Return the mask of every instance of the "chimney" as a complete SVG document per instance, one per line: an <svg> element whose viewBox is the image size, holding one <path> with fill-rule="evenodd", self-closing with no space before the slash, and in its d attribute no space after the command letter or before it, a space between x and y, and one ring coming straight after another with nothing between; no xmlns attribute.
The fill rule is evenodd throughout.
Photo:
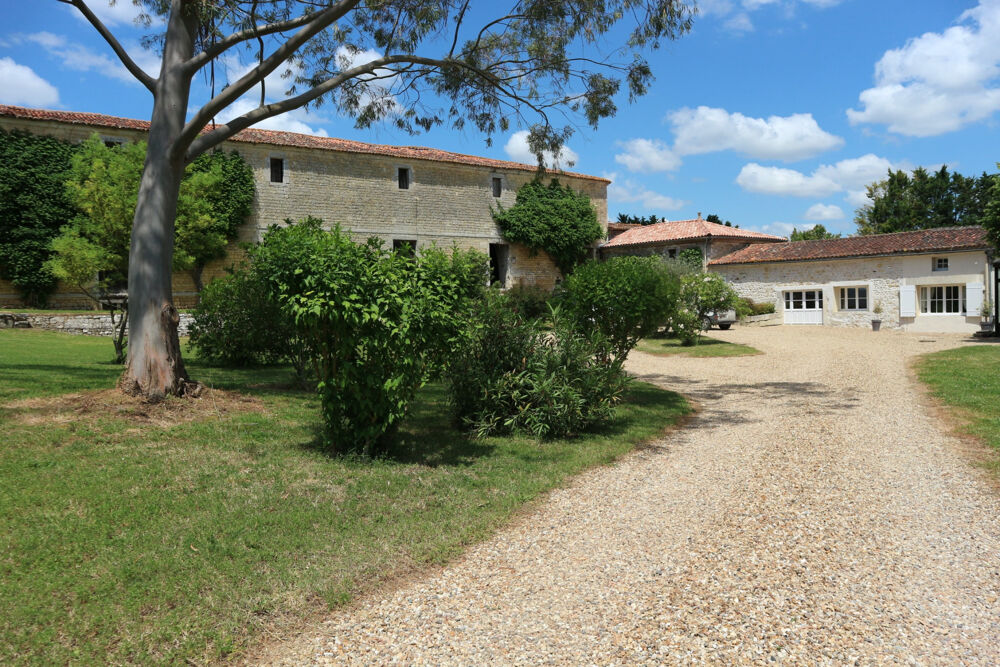
<svg viewBox="0 0 1000 667"><path fill-rule="evenodd" d="M702 219L702 214L699 210L699 212L697 212L697 219L700 220Z"/></svg>

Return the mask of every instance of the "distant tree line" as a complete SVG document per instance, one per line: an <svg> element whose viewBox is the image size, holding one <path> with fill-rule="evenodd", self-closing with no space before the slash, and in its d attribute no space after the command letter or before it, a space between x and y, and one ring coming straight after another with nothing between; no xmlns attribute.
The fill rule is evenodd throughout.
<svg viewBox="0 0 1000 667"><path fill-rule="evenodd" d="M634 216L623 213L619 213L616 222L622 224L627 224L648 225L666 222L667 218L658 218L654 215L651 215L647 218L643 216ZM707 221L726 225L724 226L734 227L730 220L723 222L717 214L710 214L704 219ZM738 228L739 224L734 226Z"/></svg>
<svg viewBox="0 0 1000 667"><path fill-rule="evenodd" d="M987 206L991 199L999 196L996 190L997 175L984 172L979 177L967 177L943 167L932 173L921 167L910 172L889 170L887 178L867 186L868 203L857 210L854 218L860 235L887 233L965 225L987 225Z"/></svg>

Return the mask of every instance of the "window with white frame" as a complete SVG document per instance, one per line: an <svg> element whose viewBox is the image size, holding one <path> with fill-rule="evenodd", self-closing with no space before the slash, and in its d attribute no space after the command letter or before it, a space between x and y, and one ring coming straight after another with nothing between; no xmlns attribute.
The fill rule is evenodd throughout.
<svg viewBox="0 0 1000 667"><path fill-rule="evenodd" d="M966 312L966 302L965 287L961 285L944 285L942 286L932 286L920 287L919 293L920 313L925 314L961 314Z"/></svg>
<svg viewBox="0 0 1000 667"><path fill-rule="evenodd" d="M819 310L823 309L822 290L796 290L784 292L785 306L785 310Z"/></svg>
<svg viewBox="0 0 1000 667"><path fill-rule="evenodd" d="M864 286L857 287L845 287L839 288L839 306L840 310L868 310L868 288Z"/></svg>
<svg viewBox="0 0 1000 667"><path fill-rule="evenodd" d="M947 257L937 257L932 259L932 271L947 271L949 268L949 261Z"/></svg>

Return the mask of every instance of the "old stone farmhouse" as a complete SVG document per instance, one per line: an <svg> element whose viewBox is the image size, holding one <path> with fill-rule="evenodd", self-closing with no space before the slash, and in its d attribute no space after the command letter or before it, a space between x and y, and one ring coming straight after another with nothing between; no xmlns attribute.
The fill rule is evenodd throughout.
<svg viewBox="0 0 1000 667"><path fill-rule="evenodd" d="M709 261L708 268L724 276L740 295L757 301L774 303L785 324L869 326L872 319L879 318L883 326L917 332L972 332L979 329L982 303L993 303L990 287L995 281L985 229L971 226L932 229L889 234L771 244L759 242Z"/></svg>
<svg viewBox="0 0 1000 667"><path fill-rule="evenodd" d="M547 255L504 242L492 218L491 207L513 205L517 189L536 175L537 166L413 146L390 146L261 129L245 129L223 145L224 150L239 152L254 168L257 191L252 214L240 231L240 241L256 241L268 226L312 214L331 224L338 223L358 239L379 236L389 245L420 248L431 244L479 249L490 254L494 280L506 285L525 284L551 288L560 274ZM96 132L108 142L144 140L149 122L90 113L42 110L0 105L0 128L50 135L79 142ZM603 228L607 226L607 179L560 171L547 174L589 196ZM179 307L192 305L195 292L190 276L178 273L173 278L175 302ZM86 301L69 289L60 289L50 301L56 307L86 306ZM222 273L239 253L235 242L228 257L205 268L205 281ZM13 286L0 280L0 306L21 306Z"/></svg>
<svg viewBox="0 0 1000 667"><path fill-rule="evenodd" d="M727 255L752 244L770 244L786 242L783 237L728 226L703 220L700 213L696 219L665 222L647 225L612 223L608 225L609 240L600 247L601 257L611 257L621 255L658 255L667 258L676 258L684 249L693 248L700 250L704 266L713 259Z"/></svg>

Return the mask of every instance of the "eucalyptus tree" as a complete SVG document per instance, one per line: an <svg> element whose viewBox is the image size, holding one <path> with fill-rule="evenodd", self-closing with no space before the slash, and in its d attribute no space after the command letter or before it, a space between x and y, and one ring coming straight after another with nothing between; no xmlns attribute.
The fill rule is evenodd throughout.
<svg viewBox="0 0 1000 667"><path fill-rule="evenodd" d="M128 279L132 325L128 363L120 385L125 392L155 398L192 391L198 385L187 380L176 335L177 312L171 301L171 270L174 214L184 165L252 124L307 105L329 102L363 128L384 119L411 133L446 123L457 129L470 125L490 137L515 125L532 125L528 144L541 161L542 151L557 151L581 118L592 126L616 113L620 92L632 99L647 92L652 74L643 52L689 31L694 10L692 0L503 0L489 3L459 0L131 0L143 10L150 32L144 44L161 52L161 68L156 77L144 71L84 0L57 0L77 8L134 77L154 95L147 155L132 230ZM217 67L242 55L252 55L250 66L191 112L192 82L202 72L213 82ZM266 100L264 80L275 72L287 75L288 89L278 102ZM258 87L261 95L252 109L218 124L215 119Z"/></svg>

